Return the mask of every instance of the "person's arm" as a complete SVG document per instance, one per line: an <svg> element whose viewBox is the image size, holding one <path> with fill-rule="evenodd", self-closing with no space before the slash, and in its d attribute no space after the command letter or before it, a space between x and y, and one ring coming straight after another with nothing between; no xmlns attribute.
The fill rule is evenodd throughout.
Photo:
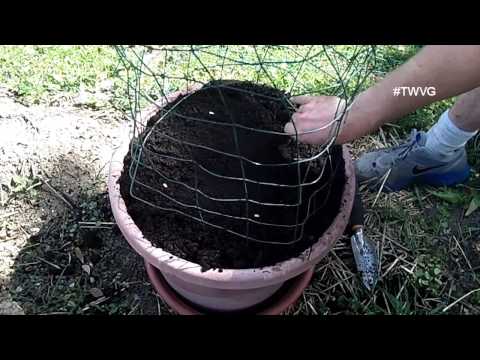
<svg viewBox="0 0 480 360"><path fill-rule="evenodd" d="M480 86L480 46L427 46L407 62L389 74L381 81L358 95L351 109L346 113L341 131L336 143L345 143L372 132L384 124L397 119L425 105L463 93ZM291 100L301 105L299 109L292 117L298 132L316 129L331 122L340 99L336 97L324 96L298 97ZM394 96L393 92L394 88L403 86L414 87L433 87L437 90L434 96L423 95L411 96ZM318 132L299 136L302 142L313 144L322 143L328 139L329 128ZM293 125L289 123L285 128L286 133L294 134Z"/></svg>

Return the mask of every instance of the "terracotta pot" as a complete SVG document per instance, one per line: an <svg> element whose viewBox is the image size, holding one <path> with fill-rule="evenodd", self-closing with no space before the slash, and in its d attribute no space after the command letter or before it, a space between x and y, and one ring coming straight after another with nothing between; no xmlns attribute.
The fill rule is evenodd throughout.
<svg viewBox="0 0 480 360"><path fill-rule="evenodd" d="M355 177L353 163L347 147L343 147L343 156L345 163L345 169L346 181L338 213L331 225L313 246L297 257L263 268L237 269L210 270L202 272L200 265L178 257L152 245L150 241L144 237L128 213L124 202L121 197L118 181L123 168L123 160L129 149L129 143L127 141L114 153L110 166L108 185L109 196L114 217L123 235L136 252L142 256L146 262L160 270L166 282L182 296L200 307L216 311L235 311L249 308L262 302L273 295L287 281L313 268L329 251L337 240L343 233L348 223L355 191ZM143 120L153 116L158 110L157 106L142 113ZM177 97L179 93L171 95L169 102Z"/></svg>
<svg viewBox="0 0 480 360"><path fill-rule="evenodd" d="M238 312L238 314L275 315L279 315L285 311L297 301L302 294L304 290L308 285L314 273L314 267L284 283L281 289L271 297L265 301L251 308ZM201 315L212 314L212 312L195 306L175 292L171 286L166 281L158 269L145 261L145 266L150 280L155 290L166 303L177 313L181 315Z"/></svg>

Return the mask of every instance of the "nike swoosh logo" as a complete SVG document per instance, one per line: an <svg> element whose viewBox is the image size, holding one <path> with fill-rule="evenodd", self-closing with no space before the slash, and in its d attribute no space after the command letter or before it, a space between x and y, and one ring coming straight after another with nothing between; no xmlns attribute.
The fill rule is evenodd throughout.
<svg viewBox="0 0 480 360"><path fill-rule="evenodd" d="M440 165L428 167L421 167L417 165L412 169L412 173L415 175L417 175L425 172L431 170L445 166L446 165Z"/></svg>

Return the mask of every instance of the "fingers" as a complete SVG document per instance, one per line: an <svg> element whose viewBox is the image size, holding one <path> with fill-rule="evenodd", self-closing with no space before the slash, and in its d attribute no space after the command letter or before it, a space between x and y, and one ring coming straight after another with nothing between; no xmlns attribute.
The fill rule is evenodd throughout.
<svg viewBox="0 0 480 360"><path fill-rule="evenodd" d="M295 128L293 123L291 122L289 122L285 124L284 128L284 132L287 134L291 135L295 135Z"/></svg>
<svg viewBox="0 0 480 360"><path fill-rule="evenodd" d="M298 139L298 141L299 141L306 144L318 144L323 143L324 139L317 136L307 135L298 134L303 132L304 131L296 124L298 123L290 122L286 124L284 128L284 132L289 135L294 139Z"/></svg>
<svg viewBox="0 0 480 360"><path fill-rule="evenodd" d="M307 113L313 109L313 103L311 102L300 106L296 109L296 113L303 113L303 114Z"/></svg>
<svg viewBox="0 0 480 360"><path fill-rule="evenodd" d="M301 113L297 113L299 112L292 114L291 118L293 122L297 122L295 123L297 124L303 120L304 120L304 118L305 114Z"/></svg>
<svg viewBox="0 0 480 360"><path fill-rule="evenodd" d="M290 122L284 126L284 132L293 137L298 136L298 140L304 143L315 144L322 144L329 140L329 136L331 128L335 122L334 118L341 115L346 106L345 101L337 97L331 96L298 96L290 98L292 102L299 105L296 111L292 114Z"/></svg>
<svg viewBox="0 0 480 360"><path fill-rule="evenodd" d="M300 96L291 97L290 100L290 101L298 105L302 105L306 104L311 101L312 101L314 97L312 96L307 96L304 95Z"/></svg>
<svg viewBox="0 0 480 360"><path fill-rule="evenodd" d="M290 135L294 136L298 133L302 132L305 126L305 124L301 115L302 114L293 114L290 122L286 123L284 127L284 132Z"/></svg>

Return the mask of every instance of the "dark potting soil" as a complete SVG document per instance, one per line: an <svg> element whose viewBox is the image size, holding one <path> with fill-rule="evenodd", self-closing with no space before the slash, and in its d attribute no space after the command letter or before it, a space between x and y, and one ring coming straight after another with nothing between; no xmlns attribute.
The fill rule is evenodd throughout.
<svg viewBox="0 0 480 360"><path fill-rule="evenodd" d="M192 94L180 97L168 104L148 121L146 128L131 144L133 151L125 157L123 173L119 180L121 193L129 213L146 238L155 245L177 256L199 264L204 268L247 268L268 266L299 255L317 240L331 223L338 212L345 181L344 164L340 146L334 146L330 151L330 162L325 157L298 165L289 163L298 158L307 158L319 151L315 147L298 144L282 132L293 111L287 104L288 95L276 89L247 82L219 80L211 82ZM299 189L298 184L313 182L321 176L320 180ZM253 130L249 128L283 133L277 134ZM306 225L294 227L297 223ZM291 206L272 206L280 204Z"/></svg>

